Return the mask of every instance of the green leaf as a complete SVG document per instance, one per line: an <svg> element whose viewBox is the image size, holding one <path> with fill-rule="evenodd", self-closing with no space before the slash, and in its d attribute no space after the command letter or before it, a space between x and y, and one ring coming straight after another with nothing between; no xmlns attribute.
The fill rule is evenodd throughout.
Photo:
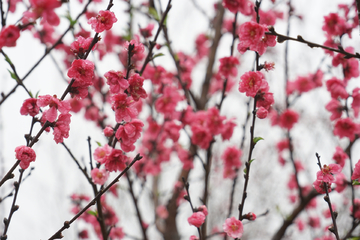
<svg viewBox="0 0 360 240"><path fill-rule="evenodd" d="M345 238L348 240L360 240L360 237L352 237L350 238Z"/></svg>
<svg viewBox="0 0 360 240"><path fill-rule="evenodd" d="M8 71L10 74L12 79L13 77L14 81L15 79L18 84L19 82L19 81L14 72L13 72L9 70Z"/></svg>
<svg viewBox="0 0 360 240"><path fill-rule="evenodd" d="M77 22L77 20L73 20L72 17L71 17L69 12L68 11L64 17L69 20L70 24L71 27L75 27L74 26Z"/></svg>
<svg viewBox="0 0 360 240"><path fill-rule="evenodd" d="M164 56L164 54L162 53L157 53L159 54L156 54L151 58L154 59L158 57Z"/></svg>
<svg viewBox="0 0 360 240"><path fill-rule="evenodd" d="M179 61L179 58L177 54L174 54L174 57L175 61Z"/></svg>
<svg viewBox="0 0 360 240"><path fill-rule="evenodd" d="M159 21L160 19L158 14L155 8L151 7L149 9L149 14L154 17L155 20Z"/></svg>
<svg viewBox="0 0 360 240"><path fill-rule="evenodd" d="M35 98L38 98L38 93L39 95L40 90L36 93Z"/></svg>
<svg viewBox="0 0 360 240"><path fill-rule="evenodd" d="M254 137L253 141L255 145L258 141L263 140L265 140L261 137Z"/></svg>
<svg viewBox="0 0 360 240"><path fill-rule="evenodd" d="M96 141L97 144L100 148L102 146L100 142Z"/></svg>
<svg viewBox="0 0 360 240"><path fill-rule="evenodd" d="M164 27L165 26L167 25L167 21L168 15L167 15L164 20L163 23Z"/></svg>
<svg viewBox="0 0 360 240"><path fill-rule="evenodd" d="M87 213L96 217L97 217L97 212L90 210L88 211L87 212Z"/></svg>
<svg viewBox="0 0 360 240"><path fill-rule="evenodd" d="M34 98L32 93L33 92L29 91L30 97L33 98Z"/></svg>
<svg viewBox="0 0 360 240"><path fill-rule="evenodd" d="M247 169L245 167L243 171L244 173L245 175L247 173Z"/></svg>
<svg viewBox="0 0 360 240"><path fill-rule="evenodd" d="M5 61L9 63L11 66L12 64L12 63L8 56L6 54L5 56Z"/></svg>
<svg viewBox="0 0 360 240"><path fill-rule="evenodd" d="M249 162L249 166L254 160L255 162L255 159L251 159Z"/></svg>
<svg viewBox="0 0 360 240"><path fill-rule="evenodd" d="M360 182L357 180L353 180L352 183L352 185L360 185Z"/></svg>

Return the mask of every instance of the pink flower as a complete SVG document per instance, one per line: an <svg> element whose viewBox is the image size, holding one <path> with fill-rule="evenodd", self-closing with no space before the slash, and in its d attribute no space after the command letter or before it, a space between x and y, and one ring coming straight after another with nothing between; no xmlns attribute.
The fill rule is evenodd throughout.
<svg viewBox="0 0 360 240"><path fill-rule="evenodd" d="M190 240L199 240L199 238L197 236L193 235L191 235L189 239Z"/></svg>
<svg viewBox="0 0 360 240"><path fill-rule="evenodd" d="M25 146L22 145L15 148L15 153L16 159L20 160L20 164L19 164L22 169L26 169L29 167L30 163L30 162L34 162L36 158L36 156L35 152L32 148Z"/></svg>
<svg viewBox="0 0 360 240"><path fill-rule="evenodd" d="M347 182L346 177L343 173L339 173L336 177L336 179L334 183L336 184L336 186L335 190L339 193L341 193L347 186Z"/></svg>
<svg viewBox="0 0 360 240"><path fill-rule="evenodd" d="M356 162L355 166L351 179L354 180L359 179L360 177L360 158L357 163Z"/></svg>
<svg viewBox="0 0 360 240"><path fill-rule="evenodd" d="M258 110L262 111L262 115L265 119L265 111L266 109L266 114L268 114L272 105L274 102L274 100L273 93L269 92L266 92L269 90L265 90L261 89L262 92L259 95L258 93L258 98L256 104L256 105L258 108ZM259 110L262 108L263 108L263 110Z"/></svg>
<svg viewBox="0 0 360 240"><path fill-rule="evenodd" d="M335 179L333 175L340 173L342 169L340 165L336 164L331 164L327 165L324 165L321 169L321 170L317 172L317 180L323 181L325 182L332 183L336 180Z"/></svg>
<svg viewBox="0 0 360 240"><path fill-rule="evenodd" d="M92 29L96 32L99 33L103 32L105 30L110 30L115 22L117 22L117 18L116 18L114 13L108 10L102 11L104 10L100 10L98 15L95 17L93 17L88 20L88 24L90 24Z"/></svg>
<svg viewBox="0 0 360 240"><path fill-rule="evenodd" d="M285 128L289 130L294 126L294 124L298 122L299 117L298 113L290 109L286 109L281 115L279 121L280 119L279 125L283 128Z"/></svg>
<svg viewBox="0 0 360 240"><path fill-rule="evenodd" d="M7 2L9 5L9 11L13 13L16 11L16 5L20 2L22 2L22 0L16 0L12 1L8 0Z"/></svg>
<svg viewBox="0 0 360 240"><path fill-rule="evenodd" d="M258 108L256 112L256 116L260 119L262 119L266 118L268 114L268 110L267 110L263 107L259 107L261 108Z"/></svg>
<svg viewBox="0 0 360 240"><path fill-rule="evenodd" d="M159 66L158 66L155 68L148 64L145 69L142 76L146 79L150 79L153 84L156 85L160 84L162 79L164 79L167 72L166 71L163 67Z"/></svg>
<svg viewBox="0 0 360 240"><path fill-rule="evenodd" d="M20 36L20 29L17 27L13 25L10 25L6 27L3 27L0 33L0 49L5 46L8 47L12 47L16 46L16 42L17 40Z"/></svg>
<svg viewBox="0 0 360 240"><path fill-rule="evenodd" d="M141 135L142 128L144 125L144 123L137 119L135 119L130 122L123 124L125 125L120 125L120 126L116 132L115 137L120 140L122 150L126 152L132 151L136 148L133 145Z"/></svg>
<svg viewBox="0 0 360 240"><path fill-rule="evenodd" d="M131 52L131 56L136 59L139 60L143 59L144 57L144 46L138 39L136 40L134 39L129 42L125 42L123 46L125 51L128 52L129 50L129 46L132 45L133 45L133 48Z"/></svg>
<svg viewBox="0 0 360 240"><path fill-rule="evenodd" d="M47 111L43 112L44 120L46 120L50 122L54 122L56 120L57 116L57 110L58 110L63 114L68 114L71 108L69 102L65 100L66 101L59 100L56 95L52 96L48 95L43 95L45 96L39 96L37 101L37 105L38 107L42 107L49 106L49 108Z"/></svg>
<svg viewBox="0 0 360 240"><path fill-rule="evenodd" d="M337 146L336 149L336 150L334 154L332 159L336 161L337 165L338 164L343 168L345 164L345 160L348 159L348 155L345 153L341 147Z"/></svg>
<svg viewBox="0 0 360 240"><path fill-rule="evenodd" d="M321 224L320 226L320 221L319 217L311 216L310 215L308 224L313 228L320 228Z"/></svg>
<svg viewBox="0 0 360 240"><path fill-rule="evenodd" d="M109 127L106 127L103 131L105 136L107 137L111 137L114 133L114 132L113 128Z"/></svg>
<svg viewBox="0 0 360 240"><path fill-rule="evenodd" d="M264 34L263 38L261 40L258 44L258 45L252 47L249 49L258 52L259 55L263 55L265 52L268 46L273 47L276 45L276 36L272 35ZM268 30L269 29L265 28L265 32L268 32Z"/></svg>
<svg viewBox="0 0 360 240"><path fill-rule="evenodd" d="M353 211L353 206L350 206L350 211L351 213L354 212L354 217L358 219L360 219L360 199L356 198L355 200L354 198L354 209Z"/></svg>
<svg viewBox="0 0 360 240"><path fill-rule="evenodd" d="M331 93L331 97L336 99L339 97L343 99L346 99L348 96L348 94L345 88L345 86L344 82L334 77L332 78L326 82L327 90Z"/></svg>
<svg viewBox="0 0 360 240"><path fill-rule="evenodd" d="M198 206L197 210L203 213L204 213L205 217L208 215L208 211L206 206L204 205L203 205L199 207Z"/></svg>
<svg viewBox="0 0 360 240"><path fill-rule="evenodd" d="M161 205L156 208L156 213L161 219L165 219L167 218L169 214L166 207L167 206Z"/></svg>
<svg viewBox="0 0 360 240"><path fill-rule="evenodd" d="M129 87L129 83L127 79L125 79L125 75L120 71L115 72L115 71L112 70L104 74L104 76L107 80L107 83L110 87L110 92L115 94L120 92L120 90L123 91Z"/></svg>
<svg viewBox="0 0 360 240"><path fill-rule="evenodd" d="M245 218L249 220L250 221L255 221L257 217L255 213L249 212L249 213L245 215Z"/></svg>
<svg viewBox="0 0 360 240"><path fill-rule="evenodd" d="M71 68L68 71L67 76L70 78L76 79L72 86L73 87L87 87L91 85L92 85L92 81L94 77L94 70L95 68L94 63L88 60L78 59L77 59L72 62Z"/></svg>
<svg viewBox="0 0 360 240"><path fill-rule="evenodd" d="M243 93L246 93L246 96L255 97L256 94L260 89L263 83L264 79L264 77L262 73L257 71L257 72L250 71L243 74L240 79L242 79L241 80L239 84L239 91Z"/></svg>
<svg viewBox="0 0 360 240"><path fill-rule="evenodd" d="M342 116L342 112L344 109L344 108L340 102L339 100L332 98L329 103L325 106L326 110L327 110L333 114L330 116L330 120L333 120L331 121L338 119Z"/></svg>
<svg viewBox="0 0 360 240"><path fill-rule="evenodd" d="M33 117L37 115L38 114L40 109L39 108L37 105L37 99L33 98L30 98L25 100L20 110L21 115L29 115Z"/></svg>
<svg viewBox="0 0 360 240"><path fill-rule="evenodd" d="M141 98L146 98L147 96L147 94L143 87L144 78L137 74L138 73L131 75L129 79L129 86L127 90L130 95L132 96L135 101L137 101Z"/></svg>
<svg viewBox="0 0 360 240"><path fill-rule="evenodd" d="M267 72L275 69L275 63L273 62L266 62L265 60L263 67Z"/></svg>
<svg viewBox="0 0 360 240"><path fill-rule="evenodd" d="M226 118L225 116L220 116L220 113L217 107L212 107L207 110L207 118L206 125L210 131L213 135L217 135L223 132L224 125L223 122Z"/></svg>
<svg viewBox="0 0 360 240"><path fill-rule="evenodd" d="M242 154L241 150L234 146L235 147L228 147L224 152L221 157L224 162L225 167L227 167L235 169L240 167L241 165L241 159L240 159Z"/></svg>
<svg viewBox="0 0 360 240"><path fill-rule="evenodd" d="M24 23L35 22L35 20L41 17L42 17L42 19L40 23L43 24L46 22L51 25L55 26L59 25L60 21L59 16L55 13L54 9L60 7L62 3L61 1L55 0L49 0L45 1L41 0L30 0L31 7L30 11L28 11L24 12L24 16L22 20Z"/></svg>
<svg viewBox="0 0 360 240"><path fill-rule="evenodd" d="M180 101L183 99L178 90L178 89L172 86L165 86L163 91L163 95L162 95L156 100L155 104L155 108L158 112L163 113L169 115L173 114L178 103Z"/></svg>
<svg viewBox="0 0 360 240"><path fill-rule="evenodd" d="M206 217L204 213L202 212L194 212L188 219L189 224L194 226L198 228L204 223Z"/></svg>
<svg viewBox="0 0 360 240"><path fill-rule="evenodd" d="M222 139L224 140L228 140L232 137L234 128L236 125L233 121L232 119L228 120L224 123L223 129L223 132L221 134Z"/></svg>
<svg viewBox="0 0 360 240"><path fill-rule="evenodd" d="M41 43L53 45L58 40L54 38L53 35L55 31L53 26L47 23L45 23L42 25L42 29L34 33L34 37L39 39L41 42Z"/></svg>
<svg viewBox="0 0 360 240"><path fill-rule="evenodd" d="M86 52L89 51L89 48L93 40L93 38L89 38L91 37L85 39L84 37L80 36L72 43L71 42L70 48L71 46L70 50L75 54L75 56L83 57ZM91 49L93 50L95 47L95 46Z"/></svg>
<svg viewBox="0 0 360 240"><path fill-rule="evenodd" d="M139 31L140 29L140 33L144 38L148 38L152 36L152 31L154 28L154 24L150 23L149 23L146 28L140 28Z"/></svg>
<svg viewBox="0 0 360 240"><path fill-rule="evenodd" d="M88 239L89 238L88 231L87 230L83 230L79 232L78 235L79 239Z"/></svg>
<svg viewBox="0 0 360 240"><path fill-rule="evenodd" d="M63 138L68 138L69 136L70 125L71 119L71 114L67 113L65 114L60 114L57 121L56 121L53 134L54 134L54 139L56 143L61 143L63 142Z"/></svg>
<svg viewBox="0 0 360 240"><path fill-rule="evenodd" d="M290 174L290 177L287 185L288 189L292 190L297 188L298 187L295 174Z"/></svg>
<svg viewBox="0 0 360 240"><path fill-rule="evenodd" d="M106 162L107 160L106 161L107 156L111 154L112 148L107 144L102 147L100 147L96 148L93 154L94 158L97 162L101 163L101 164Z"/></svg>
<svg viewBox="0 0 360 240"><path fill-rule="evenodd" d="M124 238L125 236L125 234L122 228L120 227L115 227L111 228L111 231L109 235L110 238L116 240L120 240Z"/></svg>
<svg viewBox="0 0 360 240"><path fill-rule="evenodd" d="M183 169L186 170L192 169L193 167L193 158L190 154L190 152L182 148L181 145L176 145L176 149L175 147L178 156L183 165Z"/></svg>
<svg viewBox="0 0 360 240"><path fill-rule="evenodd" d="M348 59L344 58L344 54L343 54L340 53L334 56L332 63L335 67L341 64L343 69L344 79L345 83L347 83L351 78L355 78L359 76L359 64L357 60L355 59ZM354 53L354 48L352 47L348 47L344 49L346 50L345 51L350 53Z"/></svg>
<svg viewBox="0 0 360 240"><path fill-rule="evenodd" d="M164 125L164 129L167 134L167 135L173 142L177 142L180 136L180 132L179 132L182 128L182 126L177 124L175 121L166 121Z"/></svg>
<svg viewBox="0 0 360 240"><path fill-rule="evenodd" d="M223 6L233 13L240 12L243 14L248 16L251 15L254 10L253 9L253 5L250 1L246 0L223 0L222 5L223 3Z"/></svg>
<svg viewBox="0 0 360 240"><path fill-rule="evenodd" d="M131 121L131 119L137 117L138 113L137 109L131 106L135 103L135 102L132 97L128 97L127 94L121 93L113 95L110 99L112 103L112 108L115 112L115 116L116 122L121 123L123 120L127 122Z"/></svg>
<svg viewBox="0 0 360 240"><path fill-rule="evenodd" d="M105 169L111 172L116 171L121 171L125 169L126 168L126 164L128 160L128 158L121 150L117 149L112 149L111 153L108 155L105 161Z"/></svg>
<svg viewBox="0 0 360 240"><path fill-rule="evenodd" d="M108 173L105 169L101 169L95 168L91 171L91 176L95 184L103 185L107 180L109 176L109 171Z"/></svg>
<svg viewBox="0 0 360 240"><path fill-rule="evenodd" d="M330 192L331 192L331 183L325 182L321 180L316 179L313 184L313 185L315 189L318 193L322 194L326 193L325 185L326 187L327 185L327 191Z"/></svg>
<svg viewBox="0 0 360 240"><path fill-rule="evenodd" d="M223 228L224 232L226 232L229 237L236 238L241 238L241 237L243 233L243 226L242 222L234 217L232 217L227 219L226 218L224 225L223 223Z"/></svg>
<svg viewBox="0 0 360 240"><path fill-rule="evenodd" d="M206 56L208 55L209 47L209 37L203 33L202 33L198 35L195 41L195 45L196 51L197 60L201 59Z"/></svg>
<svg viewBox="0 0 360 240"><path fill-rule="evenodd" d="M263 24L269 26L275 25L276 21L277 17L278 18L282 19L283 18L283 14L282 12L278 12L271 9L267 11L262 11L264 10L259 9L260 20L260 24ZM253 16L252 20L255 21L256 21L256 16L255 11L252 16Z"/></svg>
<svg viewBox="0 0 360 240"><path fill-rule="evenodd" d="M354 112L354 116L357 117L359 116L360 108L360 88L358 87L357 87L353 89L352 95L353 101L352 100L351 107L352 107Z"/></svg>
<svg viewBox="0 0 360 240"><path fill-rule="evenodd" d="M260 43L265 34L266 28L264 26L252 21L251 21L243 23L240 27L239 39L240 41L238 49L240 45L241 48L249 48L252 50L256 49L258 44Z"/></svg>
<svg viewBox="0 0 360 240"><path fill-rule="evenodd" d="M304 220L302 220L298 218L297 220L296 218L296 224L298 228L298 229L300 232L304 230L305 226L304 222L302 221Z"/></svg>
<svg viewBox="0 0 360 240"><path fill-rule="evenodd" d="M339 138L348 137L350 141L353 141L355 138L355 134L358 133L359 133L359 126L350 119L352 118L344 118L337 120L335 124L334 129L333 131L334 135L341 137Z"/></svg>
<svg viewBox="0 0 360 240"><path fill-rule="evenodd" d="M261 56L265 51L268 46L274 47L276 44L276 36L271 35L267 35L264 33L269 31L266 26L262 25L259 24L253 21L249 21L251 22L246 22L240 26L239 41L240 39L240 41L237 48L238 50L241 54L245 53L248 49L258 52Z"/></svg>
<svg viewBox="0 0 360 240"><path fill-rule="evenodd" d="M191 127L192 134L191 141L193 144L197 145L201 148L203 149L207 149L209 146L213 138L211 133L209 129L201 125L197 124L193 124Z"/></svg>
<svg viewBox="0 0 360 240"><path fill-rule="evenodd" d="M219 60L220 62L219 73L226 78L227 78L230 76L231 76L235 77L237 74L237 67L240 63L238 59L235 57L224 57Z"/></svg>
<svg viewBox="0 0 360 240"><path fill-rule="evenodd" d="M349 31L348 30L349 26L346 23L345 19L340 17L337 13L330 13L329 15L324 17L324 25L322 28L328 35L339 36Z"/></svg>

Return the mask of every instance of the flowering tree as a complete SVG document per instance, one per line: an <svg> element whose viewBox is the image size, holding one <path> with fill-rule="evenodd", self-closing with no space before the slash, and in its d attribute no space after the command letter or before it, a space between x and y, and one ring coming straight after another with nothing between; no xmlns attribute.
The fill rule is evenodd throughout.
<svg viewBox="0 0 360 240"><path fill-rule="evenodd" d="M301 9L305 1L256 0L186 1L159 0L139 1L131 0L117 1L94 0L71 2L54 0L8 1L0 0L1 20L0 51L4 59L0 65L6 84L1 90L0 104L2 128L0 184L0 215L4 220L0 232L0 239L30 238L67 239L258 239L302 238L307 239L358 239L360 235L360 198L357 187L360 176L360 155L356 144L360 134L359 113L360 109L359 56L355 49L358 38L358 1L327 1L335 8L326 12L311 5L317 16L307 16ZM196 28L194 21L204 22L200 29L182 36L180 21L187 22L185 14L196 16L188 26ZM309 21L317 34L311 36L298 26ZM50 207L43 204L45 196ZM176 18L180 9L185 10Z"/></svg>

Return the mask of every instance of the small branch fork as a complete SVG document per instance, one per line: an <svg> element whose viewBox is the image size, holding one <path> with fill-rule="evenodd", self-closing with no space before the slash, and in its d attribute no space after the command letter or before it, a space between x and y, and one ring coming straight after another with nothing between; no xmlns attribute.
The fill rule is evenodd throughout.
<svg viewBox="0 0 360 240"><path fill-rule="evenodd" d="M117 177L105 188L99 191L97 195L77 214L69 221L65 221L63 227L62 227L51 237L47 240L59 239L63 238L62 231L70 227L71 224L76 220L85 212L98 201L100 201L100 197L106 192L114 185L118 182L121 177L131 168L133 164L143 158L138 153L133 160Z"/></svg>
<svg viewBox="0 0 360 240"><path fill-rule="evenodd" d="M168 4L164 13L163 14L161 21L159 23L159 27L157 31L153 41L149 41L149 51L144 63L140 71L140 76L144 71L145 69L147 64L151 61L153 57L152 55L152 51L153 49L156 45L157 38L158 38L161 31L164 27L164 22L167 16L167 15L171 8L172 7L171 2L173 0L169 0Z"/></svg>

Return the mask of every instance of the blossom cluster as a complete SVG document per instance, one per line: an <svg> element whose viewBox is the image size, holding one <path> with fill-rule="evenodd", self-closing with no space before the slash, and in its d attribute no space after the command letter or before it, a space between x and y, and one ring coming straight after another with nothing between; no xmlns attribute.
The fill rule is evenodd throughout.
<svg viewBox="0 0 360 240"><path fill-rule="evenodd" d="M257 113L257 117L262 119L267 117L269 111L271 106L274 102L273 93L269 92L269 86L265 78L263 73L259 71L251 71L243 74L240 79L239 86L239 92L247 94L245 95L256 99L256 107L258 108Z"/></svg>
<svg viewBox="0 0 360 240"><path fill-rule="evenodd" d="M56 95L52 96L48 95L44 95L42 96L38 96L38 98L30 98L25 100L20 110L21 115L29 115L33 117L40 113L40 107L50 107L47 109L42 111L42 114L39 120L43 126L47 121L51 123L51 127L53 128L54 139L56 143L62 143L64 138L68 138L69 134L71 118L71 114L69 112L71 108L68 100L62 100L58 99ZM50 126L45 129L48 133L50 130ZM60 113L58 116L58 111Z"/></svg>

